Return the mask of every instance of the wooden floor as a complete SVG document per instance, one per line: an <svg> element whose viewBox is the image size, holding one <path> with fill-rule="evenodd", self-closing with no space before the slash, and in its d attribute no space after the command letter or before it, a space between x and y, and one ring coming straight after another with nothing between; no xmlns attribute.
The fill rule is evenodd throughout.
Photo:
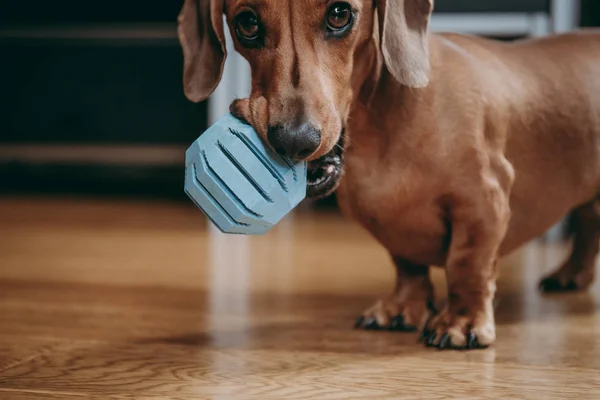
<svg viewBox="0 0 600 400"><path fill-rule="evenodd" d="M263 238L217 236L205 228L200 212L189 205L116 201L37 200L0 198L0 399L252 399L533 399L600 399L600 295L598 284L588 293L543 297L536 291L537 278L561 261L564 247L533 245L504 260L497 307L498 343L491 349L473 352L440 352L417 345L417 334L353 331L354 318L378 297L391 289L393 270L385 252L358 227L333 215L296 214ZM438 271L434 276L443 297L443 275Z"/></svg>

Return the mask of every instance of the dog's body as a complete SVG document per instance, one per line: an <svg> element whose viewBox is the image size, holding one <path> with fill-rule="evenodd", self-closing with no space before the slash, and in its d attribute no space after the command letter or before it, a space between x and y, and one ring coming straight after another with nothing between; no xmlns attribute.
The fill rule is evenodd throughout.
<svg viewBox="0 0 600 400"><path fill-rule="evenodd" d="M389 326L399 314L404 325L422 325L427 315L422 299L432 297L432 287L425 277L428 265L445 266L451 257L468 258L457 263L468 265L450 268L458 282L474 279L469 260L468 244L453 254L453 235L472 228L471 239L476 247L485 244L487 224L500 235L488 246L499 246L497 256L505 255L542 233L573 209L581 207L587 231L579 246L585 248L546 283L549 289L585 287L593 280L594 259L597 251L599 213L594 206L587 206L600 192L600 32L571 34L509 44L461 35L431 35L430 42L432 65L431 83L427 88L415 90L397 85L383 77L368 108L357 104L351 114L349 127L351 143L347 148L345 176L338 191L339 203L344 212L360 221L390 252L399 268L398 284L392 296L375 304L360 322L372 328ZM490 344L494 337L490 329L480 328L478 344ZM454 294L457 308L474 300L465 294ZM452 325L456 317L452 316L440 322L443 330ZM430 343L438 345L443 337L433 331ZM450 343L465 344L462 335L456 340L450 331ZM485 274L490 277L496 275L495 265ZM476 330L477 319L466 323ZM421 300L411 307L409 297Z"/></svg>
<svg viewBox="0 0 600 400"><path fill-rule="evenodd" d="M236 48L251 63L253 80L251 97L233 102L231 112L254 127L267 144L283 156L309 160L309 194L326 195L337 187L341 210L367 228L390 253L396 266L397 278L393 293L364 312L356 326L410 331L423 326L425 343L443 348L474 348L487 346L495 340L493 304L498 258L537 236L572 210L575 226L573 253L560 269L541 282L545 290L582 289L592 283L600 233L600 32L581 32L508 44L470 36L427 34L433 0L276 0L186 0L179 19L179 32L185 58L184 84L186 96L196 102L210 96L220 78L226 53L222 15L226 17ZM448 305L438 314L432 306L433 288L428 274L431 266L445 266L448 285Z"/></svg>
<svg viewBox="0 0 600 400"><path fill-rule="evenodd" d="M542 233L572 209L590 201L600 192L600 32L572 34L508 44L464 35L431 35L432 79L427 89L414 90L400 86L383 76L368 109L360 104L353 106L348 127L351 145L347 147L345 176L338 191L341 208L371 231L393 255L403 257L414 263L443 266L446 262L452 221L448 213L449 203L466 196L477 203L485 197L484 185L497 185L503 195L508 196L511 214L508 230L499 251L503 255Z"/></svg>

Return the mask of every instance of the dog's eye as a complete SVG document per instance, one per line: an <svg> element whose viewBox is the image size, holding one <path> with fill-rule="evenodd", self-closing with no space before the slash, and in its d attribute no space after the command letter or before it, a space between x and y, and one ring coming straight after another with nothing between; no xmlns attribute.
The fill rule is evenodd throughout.
<svg viewBox="0 0 600 400"><path fill-rule="evenodd" d="M341 2L337 2L332 5L329 9L327 15L327 28L330 33L338 34L346 32L352 24L354 16L352 8L349 3Z"/></svg>
<svg viewBox="0 0 600 400"><path fill-rule="evenodd" d="M260 23L257 15L252 11L247 10L241 13L236 17L235 22L235 27L236 33L239 39L243 42L249 43L250 42L254 42L258 40L260 36L261 31L260 27Z"/></svg>

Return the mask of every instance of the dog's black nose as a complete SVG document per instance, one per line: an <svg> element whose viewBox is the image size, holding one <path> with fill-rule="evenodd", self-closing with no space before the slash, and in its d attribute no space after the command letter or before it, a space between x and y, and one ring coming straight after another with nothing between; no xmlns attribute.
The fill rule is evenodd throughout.
<svg viewBox="0 0 600 400"><path fill-rule="evenodd" d="M321 131L311 124L304 123L294 127L288 127L280 125L269 127L268 132L268 141L276 152L280 155L291 159L302 160L307 158L317 150L321 142Z"/></svg>

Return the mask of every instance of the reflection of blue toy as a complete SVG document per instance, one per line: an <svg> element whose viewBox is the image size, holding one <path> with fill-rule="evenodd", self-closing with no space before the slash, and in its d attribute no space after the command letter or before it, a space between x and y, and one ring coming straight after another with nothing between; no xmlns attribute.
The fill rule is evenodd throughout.
<svg viewBox="0 0 600 400"><path fill-rule="evenodd" d="M225 233L255 235L264 234L300 203L306 197L306 162L298 163L282 158L265 145L254 130L231 115L227 115L219 120L197 139L186 152L185 192L219 229Z"/></svg>

